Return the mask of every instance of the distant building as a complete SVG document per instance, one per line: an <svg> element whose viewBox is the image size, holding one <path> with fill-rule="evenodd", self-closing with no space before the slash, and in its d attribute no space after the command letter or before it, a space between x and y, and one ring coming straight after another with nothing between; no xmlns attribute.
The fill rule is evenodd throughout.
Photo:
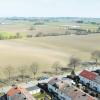
<svg viewBox="0 0 100 100"><path fill-rule="evenodd" d="M79 74L80 80L80 82L83 84L88 86L96 91L100 93L100 75L96 73L85 70L84 70Z"/></svg>
<svg viewBox="0 0 100 100"><path fill-rule="evenodd" d="M50 93L51 91L52 96L53 94L54 100L96 100L96 99L89 95L85 93L81 90L73 86L72 84L68 83L68 79L67 82L64 78L64 80L62 79L55 78L51 79L48 83L48 89Z"/></svg>

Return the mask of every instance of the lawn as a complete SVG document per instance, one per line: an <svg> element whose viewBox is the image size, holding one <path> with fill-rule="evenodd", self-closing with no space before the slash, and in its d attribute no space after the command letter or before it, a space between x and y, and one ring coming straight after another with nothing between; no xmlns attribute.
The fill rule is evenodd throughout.
<svg viewBox="0 0 100 100"><path fill-rule="evenodd" d="M33 95L35 98L39 98L36 100L44 100L45 96L48 96L46 97L51 98L45 93L42 94L40 93ZM50 100L51 99L49 99L49 100Z"/></svg>

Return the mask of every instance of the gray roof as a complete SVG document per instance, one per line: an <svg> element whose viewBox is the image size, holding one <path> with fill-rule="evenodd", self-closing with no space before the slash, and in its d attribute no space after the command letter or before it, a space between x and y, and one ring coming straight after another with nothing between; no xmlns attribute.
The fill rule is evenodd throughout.
<svg viewBox="0 0 100 100"><path fill-rule="evenodd" d="M54 85L56 83L60 81L61 80L57 78L53 78L48 82L50 85Z"/></svg>
<svg viewBox="0 0 100 100"><path fill-rule="evenodd" d="M9 99L6 100L35 100L35 98L29 94L25 93L26 94L19 93L14 94L13 96L9 96Z"/></svg>
<svg viewBox="0 0 100 100"><path fill-rule="evenodd" d="M40 89L38 86L34 86L26 88L27 91L31 91L35 90Z"/></svg>
<svg viewBox="0 0 100 100"><path fill-rule="evenodd" d="M66 83L65 86L60 89L61 92L70 97L71 97L72 100L95 100L96 99L92 99L94 98L89 95L85 93L77 88L73 86L68 86ZM91 99L89 99L89 98L90 98Z"/></svg>
<svg viewBox="0 0 100 100"><path fill-rule="evenodd" d="M67 96L68 96L73 100L95 100L93 97L85 93L81 90L72 85L70 86L67 82L66 80L61 80L53 78L53 80L52 78L49 82L50 85L54 86L55 83L58 87L60 93L61 91L61 95L62 93Z"/></svg>
<svg viewBox="0 0 100 100"><path fill-rule="evenodd" d="M9 100L29 100L23 95L25 94L16 94L14 95L8 98L11 98ZM26 98L27 99L25 99L25 98Z"/></svg>

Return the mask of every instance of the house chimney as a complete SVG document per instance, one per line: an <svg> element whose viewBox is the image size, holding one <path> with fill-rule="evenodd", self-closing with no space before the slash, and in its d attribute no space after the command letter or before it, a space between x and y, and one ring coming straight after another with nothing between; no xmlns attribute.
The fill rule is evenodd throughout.
<svg viewBox="0 0 100 100"><path fill-rule="evenodd" d="M17 89L17 87L13 88L16 89Z"/></svg>
<svg viewBox="0 0 100 100"><path fill-rule="evenodd" d="M28 98L24 97L24 100L26 100Z"/></svg>
<svg viewBox="0 0 100 100"><path fill-rule="evenodd" d="M86 96L86 94L84 94L81 96Z"/></svg>
<svg viewBox="0 0 100 100"><path fill-rule="evenodd" d="M57 80L57 78L54 79Z"/></svg>
<svg viewBox="0 0 100 100"><path fill-rule="evenodd" d="M21 92L17 93L20 94L21 94Z"/></svg>

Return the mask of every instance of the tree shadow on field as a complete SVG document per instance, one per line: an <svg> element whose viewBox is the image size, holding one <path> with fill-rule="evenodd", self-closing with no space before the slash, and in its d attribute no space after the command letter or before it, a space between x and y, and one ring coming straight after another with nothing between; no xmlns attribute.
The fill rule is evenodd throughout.
<svg viewBox="0 0 100 100"><path fill-rule="evenodd" d="M53 72L49 71L45 71L41 73L45 74L50 75L50 76L56 74Z"/></svg>
<svg viewBox="0 0 100 100"><path fill-rule="evenodd" d="M62 67L61 70L63 72L68 72L72 71L72 68L67 67L69 68Z"/></svg>

